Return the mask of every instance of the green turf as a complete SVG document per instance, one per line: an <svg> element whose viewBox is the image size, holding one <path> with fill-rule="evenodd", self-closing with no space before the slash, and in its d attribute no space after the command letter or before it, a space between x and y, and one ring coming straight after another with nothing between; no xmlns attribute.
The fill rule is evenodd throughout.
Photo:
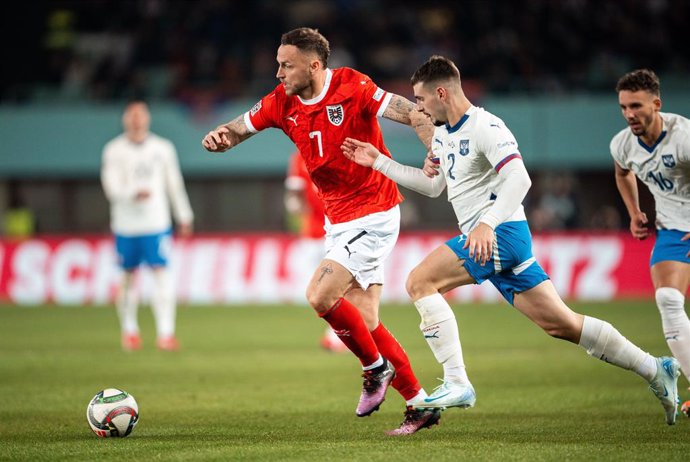
<svg viewBox="0 0 690 462"><path fill-rule="evenodd" d="M467 366L478 395L477 407L467 410L452 409L444 412L440 425L406 438L389 438L382 433L401 422L404 403L393 390L381 410L368 418L356 418L354 412L361 385L356 360L350 355L329 354L316 346L324 325L305 306L179 308L178 332L183 348L179 353L161 353L154 349L152 318L148 309L140 311L144 350L130 354L120 351L116 317L113 308L0 307L0 460L281 460L450 461L478 460L687 461L690 448L690 421L682 416L673 428L665 424L661 407L640 377L588 357L579 347L549 338L506 304L496 305L462 305L456 307ZM140 423L126 439L101 439L92 434L85 420L86 404L98 390L114 386L133 393L140 407ZM656 307L650 302L578 305L574 308L610 321L629 338L653 354L667 354ZM406 348L421 382L429 392L442 372L418 331L418 314L409 306L384 306L381 317Z"/></svg>

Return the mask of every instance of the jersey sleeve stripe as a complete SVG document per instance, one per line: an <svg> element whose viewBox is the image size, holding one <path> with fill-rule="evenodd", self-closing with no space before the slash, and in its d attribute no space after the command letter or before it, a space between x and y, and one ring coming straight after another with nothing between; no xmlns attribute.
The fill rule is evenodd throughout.
<svg viewBox="0 0 690 462"><path fill-rule="evenodd" d="M251 121L250 115L249 111L244 114L244 120L245 124L251 133L257 133L258 131L254 126Z"/></svg>
<svg viewBox="0 0 690 462"><path fill-rule="evenodd" d="M509 155L502 160L496 165L495 169L497 173L510 161L517 158L522 159L521 155L517 153L514 153Z"/></svg>
<svg viewBox="0 0 690 462"><path fill-rule="evenodd" d="M378 117L382 117L385 110L389 104L392 97L391 93L387 92L376 115Z"/></svg>

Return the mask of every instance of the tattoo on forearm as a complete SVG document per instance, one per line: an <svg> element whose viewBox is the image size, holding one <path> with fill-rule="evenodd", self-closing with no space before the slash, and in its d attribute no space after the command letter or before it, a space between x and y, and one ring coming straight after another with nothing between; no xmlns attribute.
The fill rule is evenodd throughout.
<svg viewBox="0 0 690 462"><path fill-rule="evenodd" d="M397 95L393 95L388 106L384 112L384 116L390 120L406 124L410 124L410 112L415 109L413 103L406 99Z"/></svg>
<svg viewBox="0 0 690 462"><path fill-rule="evenodd" d="M224 125L229 131L228 137L229 136L233 146L234 146L245 140L251 136L252 134L247 128L244 123L244 117L245 116L241 115Z"/></svg>

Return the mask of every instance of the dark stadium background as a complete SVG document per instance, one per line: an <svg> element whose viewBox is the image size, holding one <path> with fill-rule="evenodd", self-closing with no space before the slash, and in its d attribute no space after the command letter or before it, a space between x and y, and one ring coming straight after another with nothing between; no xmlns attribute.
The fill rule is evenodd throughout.
<svg viewBox="0 0 690 462"><path fill-rule="evenodd" d="M286 222L282 205L283 173L291 147L288 139L279 133L254 138L247 145L217 161L200 147L200 134L238 114L275 86L275 52L281 32L303 25L316 27L329 38L332 48L331 67L350 65L370 75L380 86L411 98L408 77L430 54L441 53L457 61L469 99L504 118L516 134L535 183L525 203L533 230L627 229L627 216L615 189L607 140L624 127L613 88L619 75L636 67L651 67L661 76L664 108L688 114L690 57L686 36L690 3L682 0L451 1L323 0L274 1L172 0L57 0L14 3L2 16L2 68L0 84L0 215L7 217L17 210L31 214L33 233L107 233L108 209L97 179L101 145L119 132L119 115L125 101L137 95L151 101L154 131L176 142L200 232L285 230ZM447 204L406 192L403 229L453 229L454 220ZM410 133L398 127L383 126L395 156L414 163L420 154L409 148ZM653 216L647 193L642 201Z"/></svg>

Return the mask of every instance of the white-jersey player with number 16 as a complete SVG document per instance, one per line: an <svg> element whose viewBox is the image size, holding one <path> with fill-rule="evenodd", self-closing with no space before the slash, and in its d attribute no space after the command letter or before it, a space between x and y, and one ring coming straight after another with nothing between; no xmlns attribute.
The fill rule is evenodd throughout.
<svg viewBox="0 0 690 462"><path fill-rule="evenodd" d="M532 255L531 236L521 203L531 184L515 139L501 119L471 104L462 91L460 73L452 61L435 55L414 73L412 80L418 110L427 115L436 126L432 143L432 155L440 161L438 166L428 158L423 170L402 165L379 153L371 144L348 138L342 147L344 154L356 163L376 169L403 186L435 198L446 188L462 233L435 249L409 274L406 288L421 316L421 330L436 358L444 367L444 382L425 401L425 407L473 407L476 397L465 368L457 323L453 311L442 295L456 287L489 280L512 305L550 335L580 345L591 355L606 362L635 372L644 378L663 405L668 425L676 422L678 363L674 358L655 358L630 342L607 322L573 312L561 299L547 275Z"/></svg>
<svg viewBox="0 0 690 462"><path fill-rule="evenodd" d="M654 198L656 213L656 240L650 261L651 275L666 341L671 351L680 364L684 374L690 383L690 321L684 307L686 293L690 284L690 120L677 114L661 113L660 82L655 73L647 69L639 69L626 74L618 80L616 89L622 114L629 126L621 131L612 139L610 147L614 160L616 183L630 217L630 231L636 239L644 239L650 235L647 216L640 208L636 177L648 187Z"/></svg>

